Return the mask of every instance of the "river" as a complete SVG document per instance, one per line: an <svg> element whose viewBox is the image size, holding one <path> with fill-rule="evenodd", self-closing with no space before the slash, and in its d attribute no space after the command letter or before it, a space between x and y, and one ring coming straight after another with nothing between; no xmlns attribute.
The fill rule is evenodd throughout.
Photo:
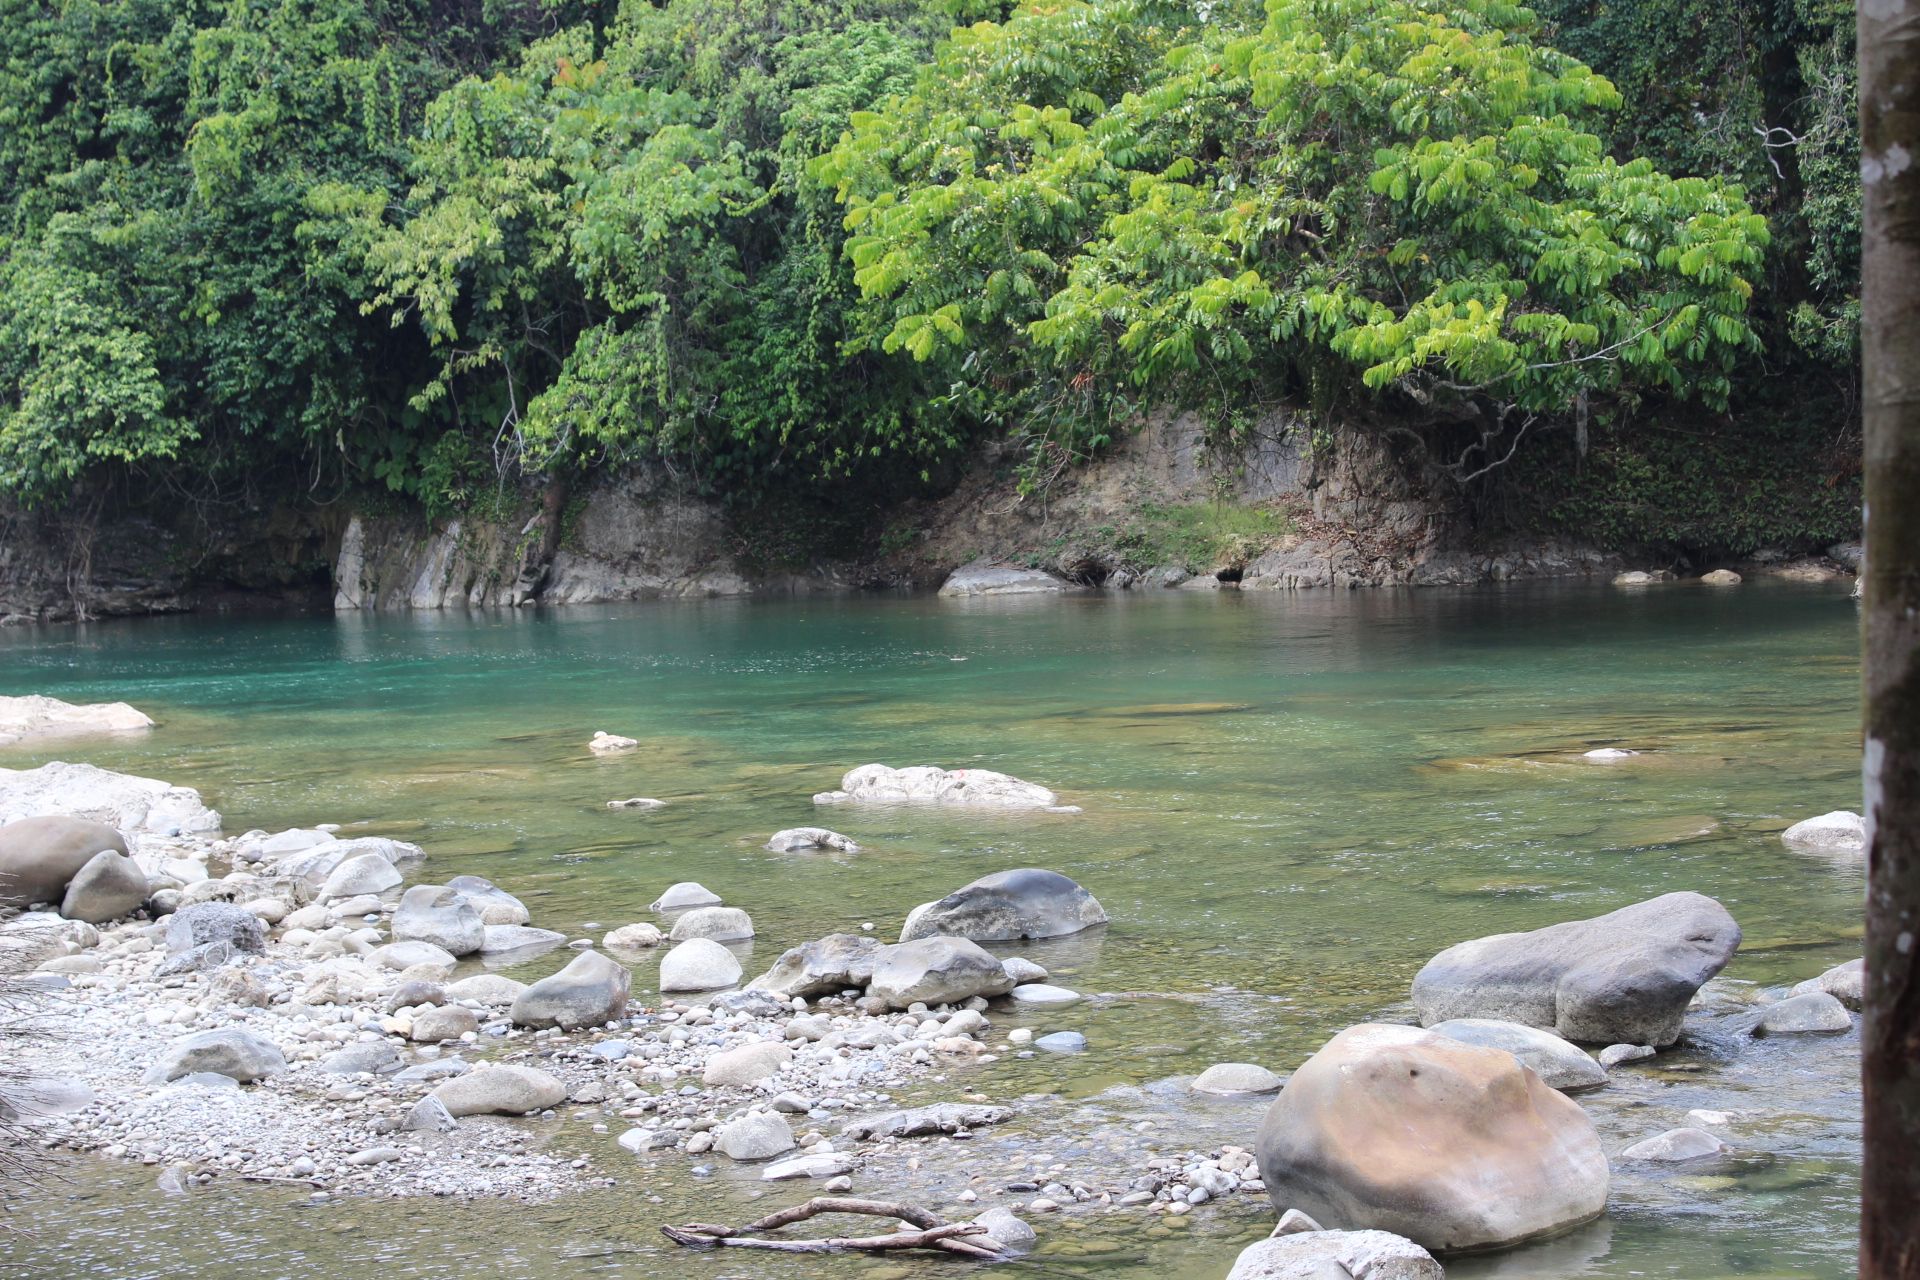
<svg viewBox="0 0 1920 1280"><path fill-rule="evenodd" d="M1050 866L1089 887L1114 919L1095 935L1025 949L1067 985L1100 998L1028 1021L1087 1034L1089 1051L964 1068L967 1085L1005 1101L1032 1094L1056 1141L1147 1142L1159 1132L1251 1143L1260 1103L1201 1104L1179 1083L1214 1061L1257 1061L1284 1073L1353 1021L1409 1019L1408 982L1423 960L1454 941L1603 912L1672 889L1700 890L1730 907L1747 941L1717 986L1728 997L1802 979L1859 954L1861 872L1788 851L1777 832L1797 818L1858 804L1857 613L1845 589L1757 582L1732 590L1543 585L1413 592L1110 595L975 601L866 597L652 604L466 615L199 617L0 632L0 692L133 702L162 723L141 738L0 752L0 766L73 758L198 787L237 830L332 822L425 845L428 878L481 873L528 901L536 924L580 935L639 919L667 883L695 878L752 914L760 936L749 973L798 941L870 922L889 937L908 909L994 869ZM696 1178L677 1155L602 1191L536 1207L348 1200L309 1206L287 1188L233 1187L168 1199L142 1167L79 1159L22 1204L28 1234L0 1237L0 1265L51 1276L502 1275L921 1276L954 1264L674 1256L656 1227L762 1191L732 1170ZM1706 1177L1618 1169L1610 1216L1568 1239L1448 1268L1451 1276L1849 1276L1857 1217L1856 1036L1755 1041L1718 1033L1582 1098L1613 1150L1737 1096L1739 1163ZM1198 1211L1181 1225L1127 1212L1041 1221L1045 1275L1215 1276L1272 1221L1250 1202ZM994 767L1054 787L1083 814L1010 817L958 812L817 810L810 797L867 761ZM820 822L866 846L858 855L772 854L759 846L774 829ZM638 751L596 759L583 745L598 728L640 739ZM972 1158L1018 1160L1018 1125ZM637 795L669 802L656 812L608 811L605 801ZM1644 753L1611 765L1578 758L1597 745Z"/></svg>

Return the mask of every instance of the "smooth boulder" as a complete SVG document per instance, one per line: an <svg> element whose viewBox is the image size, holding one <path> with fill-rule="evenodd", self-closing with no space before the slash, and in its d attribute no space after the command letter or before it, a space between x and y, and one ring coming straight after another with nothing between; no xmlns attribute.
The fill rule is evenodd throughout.
<svg viewBox="0 0 1920 1280"><path fill-rule="evenodd" d="M480 915L484 926L512 926L529 924L531 917L530 912L523 902L483 877L471 875L459 875L447 880L447 887L459 893Z"/></svg>
<svg viewBox="0 0 1920 1280"><path fill-rule="evenodd" d="M836 933L786 950L768 971L753 980L748 987L790 998L796 996L809 998L867 986L872 980L875 955L882 944L867 935Z"/></svg>
<svg viewBox="0 0 1920 1280"><path fill-rule="evenodd" d="M794 1148L797 1142L788 1123L781 1115L765 1112L753 1112L738 1117L719 1128L715 1135L714 1149L735 1161L752 1161L769 1159Z"/></svg>
<svg viewBox="0 0 1920 1280"><path fill-rule="evenodd" d="M1190 1087L1193 1091L1222 1096L1252 1095L1276 1092L1284 1085L1284 1080L1273 1072L1256 1064L1240 1063L1221 1063L1209 1067L1194 1079Z"/></svg>
<svg viewBox="0 0 1920 1280"><path fill-rule="evenodd" d="M371 894L376 895L403 883L403 877L393 862L377 853L363 853L348 858L336 865L326 878L316 895L316 900L325 903Z"/></svg>
<svg viewBox="0 0 1920 1280"><path fill-rule="evenodd" d="M1721 904L1700 894L1677 891L1594 918L1567 922L1525 933L1502 934L1457 944L1431 959L1414 978L1412 997L1423 1026L1461 1018L1496 1019L1552 1030L1570 1042L1608 1044L1624 1042L1665 1047L1677 1041L1692 996L1730 960L1740 943L1741 929Z"/></svg>
<svg viewBox="0 0 1920 1280"><path fill-rule="evenodd" d="M74 817L46 816L26 818L0 827L0 907L26 907L36 903L60 904L71 880L98 854L109 849L125 856L130 851L117 829L99 822Z"/></svg>
<svg viewBox="0 0 1920 1280"><path fill-rule="evenodd" d="M669 887L662 895L651 904L651 909L657 912L667 912L721 904L722 898L697 882L677 882Z"/></svg>
<svg viewBox="0 0 1920 1280"><path fill-rule="evenodd" d="M676 945L661 958L658 987L662 992L715 990L732 986L739 981L742 971L739 961L722 945L710 939L697 938Z"/></svg>
<svg viewBox="0 0 1920 1280"><path fill-rule="evenodd" d="M904 1009L919 1001L927 1004L958 1003L976 996L987 997L1006 994L1014 984L999 961L969 939L938 935L885 946L876 949L869 995L885 1000L892 1007Z"/></svg>
<svg viewBox="0 0 1920 1280"><path fill-rule="evenodd" d="M195 1073L212 1073L245 1083L286 1070L286 1061L275 1043L234 1027L186 1034L169 1042L145 1075L145 1083L163 1083Z"/></svg>
<svg viewBox="0 0 1920 1280"><path fill-rule="evenodd" d="M1793 988L1791 994L1798 995L1819 991L1833 996L1849 1009L1858 1010L1864 1006L1864 959L1855 959L1829 969L1818 976L1798 984Z"/></svg>
<svg viewBox="0 0 1920 1280"><path fill-rule="evenodd" d="M1629 1146L1620 1153L1624 1160L1657 1162L1681 1162L1721 1157L1732 1149L1713 1134L1696 1127L1686 1127L1668 1131Z"/></svg>
<svg viewBox="0 0 1920 1280"><path fill-rule="evenodd" d="M421 941L437 946L456 957L480 951L485 941L484 925L479 913L458 891L442 885L418 885L406 890L392 919L392 935L395 941Z"/></svg>
<svg viewBox="0 0 1920 1280"><path fill-rule="evenodd" d="M774 852L796 852L826 850L853 853L860 851L860 846L851 838L824 828L814 827L784 829L771 836L764 847Z"/></svg>
<svg viewBox="0 0 1920 1280"><path fill-rule="evenodd" d="M1828 852L1864 852L1866 836L1864 820L1861 815L1850 811L1833 811L1792 824L1781 835L1782 842L1793 847Z"/></svg>
<svg viewBox="0 0 1920 1280"><path fill-rule="evenodd" d="M112 849L104 849L87 861L70 881L60 903L59 912L64 918L97 924L124 917L139 909L145 903L149 889L148 878L131 856Z"/></svg>
<svg viewBox="0 0 1920 1280"><path fill-rule="evenodd" d="M1519 1023L1491 1019L1465 1018L1436 1023L1429 1030L1467 1044L1508 1051L1535 1072L1549 1087L1563 1091L1575 1091L1605 1085L1608 1079L1605 1069L1588 1053L1553 1033Z"/></svg>
<svg viewBox="0 0 1920 1280"><path fill-rule="evenodd" d="M793 1051L783 1043L772 1041L757 1041L717 1053L708 1058L704 1066L702 1081L706 1086L750 1087L777 1074L792 1062Z"/></svg>
<svg viewBox="0 0 1920 1280"><path fill-rule="evenodd" d="M536 1068L506 1064L497 1064L475 1068L436 1087L430 1095L440 1101L452 1117L459 1118L480 1114L523 1115L559 1106L568 1095L565 1086L552 1075Z"/></svg>
<svg viewBox="0 0 1920 1280"><path fill-rule="evenodd" d="M1108 921L1107 913L1087 890L1063 874L1038 868L1021 868L989 874L934 902L916 910L902 929L901 942L939 935L963 937L979 941L1005 941L1046 938L1069 935Z"/></svg>
<svg viewBox="0 0 1920 1280"><path fill-rule="evenodd" d="M558 972L531 984L514 999L509 1016L514 1024L537 1029L555 1028L570 1029L601 1024L623 1016L628 1004L631 976L626 968L597 951L584 951Z"/></svg>
<svg viewBox="0 0 1920 1280"><path fill-rule="evenodd" d="M1226 1280L1330 1280L1335 1277L1363 1280L1444 1280L1444 1270L1427 1250L1403 1237L1379 1230L1340 1231L1323 1230L1279 1235L1256 1242L1240 1252Z"/></svg>
<svg viewBox="0 0 1920 1280"><path fill-rule="evenodd" d="M1549 1235L1596 1217L1606 1208L1609 1166L1592 1122L1578 1105L1548 1086L1507 1051L1473 1046L1424 1030L1399 1025L1363 1024L1341 1032L1295 1072L1269 1109L1255 1143L1260 1173L1276 1209L1296 1208L1332 1228L1392 1231L1434 1251L1487 1250Z"/></svg>
<svg viewBox="0 0 1920 1280"><path fill-rule="evenodd" d="M1781 1034L1834 1033L1850 1030L1853 1022L1846 1008L1836 997L1821 990L1791 997L1767 1008L1752 1032L1757 1036Z"/></svg>
<svg viewBox="0 0 1920 1280"><path fill-rule="evenodd" d="M750 939L755 936L752 922L747 912L737 907L710 906L690 910L677 919L669 935L669 940L677 943L696 938L705 938L720 942Z"/></svg>
<svg viewBox="0 0 1920 1280"><path fill-rule="evenodd" d="M985 559L974 561L953 570L938 590L939 597L960 597L1051 594L1064 593L1070 585L1065 581L1041 570L1000 564Z"/></svg>

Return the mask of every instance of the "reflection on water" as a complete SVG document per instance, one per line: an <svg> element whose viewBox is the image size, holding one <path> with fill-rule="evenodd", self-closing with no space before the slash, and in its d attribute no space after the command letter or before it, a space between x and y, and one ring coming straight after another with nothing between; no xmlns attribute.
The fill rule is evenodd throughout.
<svg viewBox="0 0 1920 1280"><path fill-rule="evenodd" d="M1249 1141L1256 1116L1200 1108L1173 1081L1218 1060L1258 1060L1284 1071L1349 1022L1407 1015L1407 982L1425 957L1461 938L1535 926L1683 887L1719 896L1747 930L1726 991L1794 981L1858 954L1859 871L1788 852L1776 833L1795 818L1857 804L1856 615L1843 590L1757 583L1733 592L1542 587L1447 592L1072 598L1042 601L816 600L597 607L547 613L165 620L0 634L0 692L133 701L163 722L150 736L56 751L0 750L0 766L76 757L201 787L237 829L332 821L425 844L433 874L482 873L526 898L538 924L574 934L638 919L668 882L696 878L755 916L760 968L784 945L867 922L891 937L907 910L993 869L1048 865L1084 882L1114 918L1097 934L1018 948L1094 999L1031 1020L1088 1034L1087 1054L996 1062L968 1080L1003 1099L1034 1091L1073 1102L1028 1104L1053 1132L1073 1134L1111 1110L1116 1135L1152 1114L1199 1141ZM0 1258L58 1275L298 1275L350 1265L421 1276L484 1264L503 1274L901 1275L900 1263L685 1260L656 1253L654 1226L712 1193L678 1161L611 1191L529 1210L352 1203L317 1209L259 1187L163 1201L146 1170L85 1162L41 1204L58 1237L0 1242ZM1567 1240L1450 1269L1457 1276L1850 1275L1857 1123L1848 1042L1749 1042L1730 1032L1664 1068L1583 1098L1608 1133L1644 1135L1745 1089L1756 1113L1733 1136L1775 1157L1769 1166L1698 1184L1622 1170L1608 1221ZM1029 816L814 808L809 797L865 761L993 766L1053 786L1085 814ZM1217 1274L1263 1221L1249 1205L1154 1227L1127 1214L1051 1226L1060 1274ZM860 855L776 854L759 847L772 830L824 821L860 841ZM595 759L583 745L596 728L639 738L639 750ZM1604 766L1578 758L1596 745L1646 753ZM606 800L664 798L660 811L608 811ZM557 968L565 952L517 964L522 978Z"/></svg>

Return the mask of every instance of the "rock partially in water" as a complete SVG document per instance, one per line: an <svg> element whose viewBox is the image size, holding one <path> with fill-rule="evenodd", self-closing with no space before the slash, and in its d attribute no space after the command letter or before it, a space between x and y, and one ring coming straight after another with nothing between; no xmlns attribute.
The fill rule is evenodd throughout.
<svg viewBox="0 0 1920 1280"><path fill-rule="evenodd" d="M985 1227L991 1241L1003 1252L1025 1252L1037 1244L1037 1234L1031 1226L1006 1207L994 1207L976 1216L972 1221ZM977 1237L971 1237L972 1242L981 1243Z"/></svg>
<svg viewBox="0 0 1920 1280"><path fill-rule="evenodd" d="M164 1083L194 1073L213 1073L245 1084L285 1070L286 1062L279 1048L272 1042L237 1028L221 1028L186 1035L169 1042L142 1079L147 1084Z"/></svg>
<svg viewBox="0 0 1920 1280"><path fill-rule="evenodd" d="M697 938L679 944L663 956L660 963L659 987L662 992L715 990L732 986L739 981L742 971L739 961L722 945L710 939Z"/></svg>
<svg viewBox="0 0 1920 1280"><path fill-rule="evenodd" d="M1622 1063L1650 1058L1658 1052L1651 1046L1620 1043L1607 1046L1598 1053L1597 1060L1603 1069L1609 1069Z"/></svg>
<svg viewBox="0 0 1920 1280"><path fill-rule="evenodd" d="M1608 747L1589 750L1583 753L1582 758L1589 761L1603 763L1618 761L1636 757L1641 753L1629 749L1615 748Z"/></svg>
<svg viewBox="0 0 1920 1280"><path fill-rule="evenodd" d="M1563 923L1527 933L1503 934L1455 945L1431 959L1414 979L1412 995L1423 1026L1458 1018L1490 1018L1549 1029L1571 1041L1589 1043L1629 1042L1668 1046L1679 1038L1685 1013L1695 992L1725 966L1739 946L1741 929L1721 904L1701 894L1671 893L1594 918Z"/></svg>
<svg viewBox="0 0 1920 1280"><path fill-rule="evenodd" d="M1467 1044L1508 1051L1532 1070L1550 1087L1565 1092L1604 1086L1608 1079L1605 1069L1586 1052L1555 1034L1519 1023L1490 1019L1468 1018L1435 1023L1429 1030Z"/></svg>
<svg viewBox="0 0 1920 1280"><path fill-rule="evenodd" d="M1732 1149L1714 1135L1698 1128L1686 1127L1665 1132L1632 1145L1620 1153L1624 1160L1657 1162L1681 1162L1718 1157L1726 1154Z"/></svg>
<svg viewBox="0 0 1920 1280"><path fill-rule="evenodd" d="M607 802L607 808L615 810L654 810L666 807L665 802L655 798L642 797L611 800Z"/></svg>
<svg viewBox="0 0 1920 1280"><path fill-rule="evenodd" d="M663 942L664 936L658 927L650 923L637 922L616 928L605 935L602 941L605 947L635 950L657 947Z"/></svg>
<svg viewBox="0 0 1920 1280"><path fill-rule="evenodd" d="M815 794L816 804L863 803L892 805L927 804L1013 810L1040 810L1063 809L1054 793L1046 788L996 771L966 768L949 770L933 766L914 766L896 769L882 764L868 764L852 769L843 778L840 790Z"/></svg>
<svg viewBox="0 0 1920 1280"><path fill-rule="evenodd" d="M639 745L637 739L609 733L600 729L594 733L588 745L593 752L603 754L627 751L635 748Z"/></svg>
<svg viewBox="0 0 1920 1280"><path fill-rule="evenodd" d="M1013 985L1000 962L969 939L937 935L880 947L875 953L869 994L901 1010L919 1001L928 1004L959 1003L976 996L993 996L1007 993Z"/></svg>
<svg viewBox="0 0 1920 1280"><path fill-rule="evenodd" d="M220 813L206 807L197 791L155 779L111 772L91 765L56 761L27 770L0 769L0 821L10 822L35 816L62 816L99 821L128 832L151 832L167 835L211 835L221 831Z"/></svg>
<svg viewBox="0 0 1920 1280"><path fill-rule="evenodd" d="M792 1149L797 1145L790 1126L782 1116L767 1112L752 1112L738 1117L719 1128L715 1135L714 1149L735 1161L754 1161L768 1159Z"/></svg>
<svg viewBox="0 0 1920 1280"><path fill-rule="evenodd" d="M1226 1280L1330 1280L1335 1276L1357 1280L1444 1280L1444 1270L1428 1251L1406 1238L1380 1230L1318 1231L1283 1234L1257 1242L1240 1252Z"/></svg>
<svg viewBox="0 0 1920 1280"><path fill-rule="evenodd" d="M849 1123L846 1130L848 1137L856 1141L877 1138L911 1137L939 1133L949 1134L1002 1123L1013 1118L1013 1109L1003 1106L948 1103L888 1112Z"/></svg>
<svg viewBox="0 0 1920 1280"><path fill-rule="evenodd" d="M1014 986L1007 996L1013 1003L1036 1007L1056 1007L1078 1003L1082 998L1080 993L1061 987L1044 983L1027 983Z"/></svg>
<svg viewBox="0 0 1920 1280"><path fill-rule="evenodd" d="M481 876L462 875L451 878L447 883L447 887L459 893L479 914L484 926L513 926L530 924L531 913L521 900Z"/></svg>
<svg viewBox="0 0 1920 1280"><path fill-rule="evenodd" d="M514 999L509 1017L517 1025L539 1029L550 1028L572 1029L601 1024L623 1016L628 1004L631 976L627 969L599 952L584 951L558 972L531 984Z"/></svg>
<svg viewBox="0 0 1920 1280"><path fill-rule="evenodd" d="M131 856L110 848L98 852L80 868L68 885L60 903L59 914L68 919L97 924L124 917L139 909L146 901L149 890L148 878Z"/></svg>
<svg viewBox="0 0 1920 1280"><path fill-rule="evenodd" d="M778 831L766 842L765 849L778 852L795 852L825 850L855 853L860 851L860 846L849 837L821 827L802 827Z"/></svg>
<svg viewBox="0 0 1920 1280"><path fill-rule="evenodd" d="M1280 1076L1261 1066L1245 1063L1221 1063L1209 1067L1194 1079L1190 1087L1196 1092L1225 1096L1265 1094L1278 1091L1285 1082Z"/></svg>
<svg viewBox="0 0 1920 1280"><path fill-rule="evenodd" d="M405 892L392 920L392 935L396 941L419 941L438 946L456 958L481 951L485 938L485 927L478 912L458 891L443 885L416 885Z"/></svg>
<svg viewBox="0 0 1920 1280"><path fill-rule="evenodd" d="M1847 1008L1858 1011L1864 1005L1864 959L1856 959L1828 969L1817 977L1797 984L1792 990L1793 996L1822 991L1836 998Z"/></svg>
<svg viewBox="0 0 1920 1280"><path fill-rule="evenodd" d="M720 904L723 899L697 882L679 882L672 885L657 899L651 904L651 909L657 912L666 912Z"/></svg>
<svg viewBox="0 0 1920 1280"><path fill-rule="evenodd" d="M696 938L707 938L718 942L746 940L756 936L750 915L739 907L709 906L690 910L678 918L669 936L670 940L677 943Z"/></svg>
<svg viewBox="0 0 1920 1280"><path fill-rule="evenodd" d="M1088 891L1067 876L1045 869L1023 868L989 874L914 912L901 931L902 942L941 934L981 941L1004 941L1047 938L1069 935L1108 921L1108 914Z"/></svg>
<svg viewBox="0 0 1920 1280"><path fill-rule="evenodd" d="M1386 1024L1362 1024L1340 1033L1295 1072L1268 1112L1257 1138L1258 1167L1275 1209L1296 1208L1333 1227L1390 1231L1438 1251L1496 1248L1551 1234L1597 1216L1606 1209L1609 1167L1592 1122L1578 1105L1547 1086L1506 1051L1474 1047L1428 1031Z"/></svg>
<svg viewBox="0 0 1920 1280"><path fill-rule="evenodd" d="M1832 811L1794 824L1781 833L1782 842L1792 847L1826 853L1864 853L1866 839L1864 821L1861 815L1850 811Z"/></svg>
<svg viewBox="0 0 1920 1280"><path fill-rule="evenodd" d="M977 560L954 570L939 589L938 594L944 597L959 597L1054 594L1068 590L1068 584L1062 580L1039 570L997 564L990 560Z"/></svg>
<svg viewBox="0 0 1920 1280"><path fill-rule="evenodd" d="M1075 1031L1060 1031L1037 1037L1032 1043L1036 1049L1054 1053L1083 1053L1087 1047L1087 1040L1083 1033Z"/></svg>
<svg viewBox="0 0 1920 1280"><path fill-rule="evenodd" d="M1790 997L1766 1009L1752 1032L1757 1036L1782 1034L1846 1032L1852 1028L1852 1021L1847 1009L1837 998L1823 990Z"/></svg>
<svg viewBox="0 0 1920 1280"><path fill-rule="evenodd" d="M478 1067L435 1088L430 1095L439 1100L451 1116L458 1118L480 1114L523 1115L559 1106L567 1097L566 1087L551 1074L536 1068L509 1064L497 1064Z"/></svg>
<svg viewBox="0 0 1920 1280"><path fill-rule="evenodd" d="M865 988L872 980L875 956L881 944L867 935L837 933L788 949L767 972L754 979L750 987L790 998L795 996L810 998L852 988Z"/></svg>
<svg viewBox="0 0 1920 1280"><path fill-rule="evenodd" d="M70 882L100 853L110 851L126 857L129 851L120 833L106 824L81 818L46 816L28 818L0 827L0 907L26 907L35 903L61 904Z"/></svg>
<svg viewBox="0 0 1920 1280"><path fill-rule="evenodd" d="M1705 584L1719 586L1728 586L1741 584L1743 580L1741 575L1735 571L1728 569L1716 569L1702 575L1700 581Z"/></svg>
<svg viewBox="0 0 1920 1280"><path fill-rule="evenodd" d="M96 736L136 732L154 727L155 722L148 716L124 702L93 704L74 704L42 695L0 696L0 745L14 745L38 739Z"/></svg>
<svg viewBox="0 0 1920 1280"><path fill-rule="evenodd" d="M567 936L560 932L523 925L484 925L480 953L492 956L510 952L528 952L530 959L533 952L549 950L567 943Z"/></svg>

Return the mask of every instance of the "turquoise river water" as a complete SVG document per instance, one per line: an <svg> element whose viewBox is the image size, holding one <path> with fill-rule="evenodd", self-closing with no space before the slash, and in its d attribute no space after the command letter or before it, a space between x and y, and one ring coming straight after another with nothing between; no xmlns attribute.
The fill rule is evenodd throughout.
<svg viewBox="0 0 1920 1280"><path fill-rule="evenodd" d="M1352 1021L1411 1018L1407 983L1426 957L1460 939L1595 914L1676 888L1716 895L1742 921L1747 943L1717 988L1730 1012L1708 1021L1692 1045L1583 1099L1612 1149L1680 1123L1689 1106L1734 1106L1742 1161L1709 1177L1619 1172L1608 1218L1561 1241L1449 1267L1452 1277L1851 1276L1858 1156L1855 1037L1754 1041L1738 1034L1741 994L1798 980L1858 954L1861 873L1788 851L1777 832L1797 818L1858 804L1857 615L1843 588L1759 584L1730 591L1550 586L1419 592L1109 596L1001 601L871 598L660 604L492 614L183 619L0 632L0 692L133 702L162 722L150 735L50 749L0 748L0 767L74 758L199 787L235 831L328 821L425 845L428 878L483 873L528 900L537 924L578 934L640 919L668 882L696 878L752 913L760 936L749 974L795 942L871 921L888 937L909 908L992 870L1032 864L1062 870L1094 891L1114 920L1095 935L1022 949L1094 1000L1032 1021L1086 1032L1089 1052L965 1067L966 1086L1008 1101L1030 1095L1035 1126L979 1142L978 1160L1018 1162L1023 1141L1111 1148L1151 1119L1168 1144L1251 1141L1260 1103L1200 1104L1180 1083L1215 1060L1259 1061L1285 1072ZM286 1187L232 1187L168 1199L140 1165L76 1159L25 1204L26 1234L0 1235L0 1269L47 1276L933 1276L960 1263L675 1256L656 1227L761 1194L750 1180L690 1177L682 1155L622 1178L620 1187L535 1206L304 1200ZM1038 1275L1217 1277L1272 1218L1247 1197L1170 1224L1132 1212L1048 1219ZM815 809L810 796L867 761L995 767L1052 786L1084 814L1009 817L944 811ZM820 822L866 846L857 856L779 855L759 847L774 829ZM584 744L596 728L640 738L639 751L595 759ZM605 801L635 795L669 801L659 812L608 811ZM1602 744L1646 753L1610 766L1578 759Z"/></svg>

